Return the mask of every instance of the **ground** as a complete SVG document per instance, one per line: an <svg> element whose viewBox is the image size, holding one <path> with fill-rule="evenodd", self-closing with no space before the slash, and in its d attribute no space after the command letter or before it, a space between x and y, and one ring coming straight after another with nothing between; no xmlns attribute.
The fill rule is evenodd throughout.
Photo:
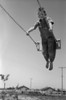
<svg viewBox="0 0 66 100"><path fill-rule="evenodd" d="M24 95L20 95L19 94L18 99L11 96L6 97L3 99L2 97L0 100L66 100L66 96L30 96Z"/></svg>

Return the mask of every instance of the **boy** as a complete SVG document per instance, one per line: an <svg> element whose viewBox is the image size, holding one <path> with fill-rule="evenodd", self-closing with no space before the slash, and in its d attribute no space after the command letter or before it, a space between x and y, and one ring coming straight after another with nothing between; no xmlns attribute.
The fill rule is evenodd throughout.
<svg viewBox="0 0 66 100"><path fill-rule="evenodd" d="M38 27L40 32L42 43L42 49L43 51L42 52L44 57L47 62L46 64L46 68L50 68L48 69L51 70L53 69L53 62L55 58L56 50L56 39L53 33L53 26L54 22L48 17L47 16L46 12L43 7L40 7L38 10L38 15L39 21L31 28L27 31L27 35L29 36L29 33L36 29Z"/></svg>

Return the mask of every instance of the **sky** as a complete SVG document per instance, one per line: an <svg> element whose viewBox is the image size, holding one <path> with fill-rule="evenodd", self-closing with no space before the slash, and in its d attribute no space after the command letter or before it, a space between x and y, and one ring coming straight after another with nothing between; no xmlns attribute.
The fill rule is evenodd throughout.
<svg viewBox="0 0 66 100"><path fill-rule="evenodd" d="M47 13L47 15L53 19L54 23L53 30L54 34L57 39L61 39L61 49L56 51L56 57L54 61L53 70L51 71L45 68L46 62L42 54L42 53L37 51L35 45L31 40L26 34L24 31L19 28L9 16L5 13L1 7L0 8L0 74L4 74L5 75L10 74L8 81L6 81L6 87L12 87L12 86L16 87L17 85L21 86L24 85L30 88L31 85L31 88L43 88L48 86L55 88L60 88L61 90L61 69L58 67L66 67L66 26L65 28L66 24L66 0L39 0L41 4L45 9ZM38 5L37 0L0 0L0 3L11 15L26 31L35 24L38 19L37 12L39 6ZM31 33L31 35L35 41L37 41L41 42L41 38L38 29L37 29ZM66 69L64 69L63 72L63 88L66 89ZM3 87L3 82L0 77L0 87Z"/></svg>

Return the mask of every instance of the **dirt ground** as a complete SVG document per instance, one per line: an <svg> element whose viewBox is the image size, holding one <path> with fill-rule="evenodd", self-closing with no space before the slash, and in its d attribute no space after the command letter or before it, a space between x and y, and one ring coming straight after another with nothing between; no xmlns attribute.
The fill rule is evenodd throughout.
<svg viewBox="0 0 66 100"><path fill-rule="evenodd" d="M6 97L3 99L2 97L0 100L66 100L66 96L29 96L22 95L18 96L18 99L11 96L12 97Z"/></svg>

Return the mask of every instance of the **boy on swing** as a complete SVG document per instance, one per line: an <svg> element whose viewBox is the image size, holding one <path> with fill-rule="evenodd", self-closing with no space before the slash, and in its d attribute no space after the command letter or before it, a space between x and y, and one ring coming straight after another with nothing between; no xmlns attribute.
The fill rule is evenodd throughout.
<svg viewBox="0 0 66 100"><path fill-rule="evenodd" d="M42 53L47 63L46 64L46 68L50 68L48 69L51 70L53 69L53 62L55 58L56 50L56 41L57 41L53 33L53 26L54 22L48 17L47 16L45 9L42 7L41 6L38 10L38 16L39 20L40 21L36 22L36 24L27 31L27 34L29 37L29 33L36 29L38 26L38 30L39 29L42 42Z"/></svg>

